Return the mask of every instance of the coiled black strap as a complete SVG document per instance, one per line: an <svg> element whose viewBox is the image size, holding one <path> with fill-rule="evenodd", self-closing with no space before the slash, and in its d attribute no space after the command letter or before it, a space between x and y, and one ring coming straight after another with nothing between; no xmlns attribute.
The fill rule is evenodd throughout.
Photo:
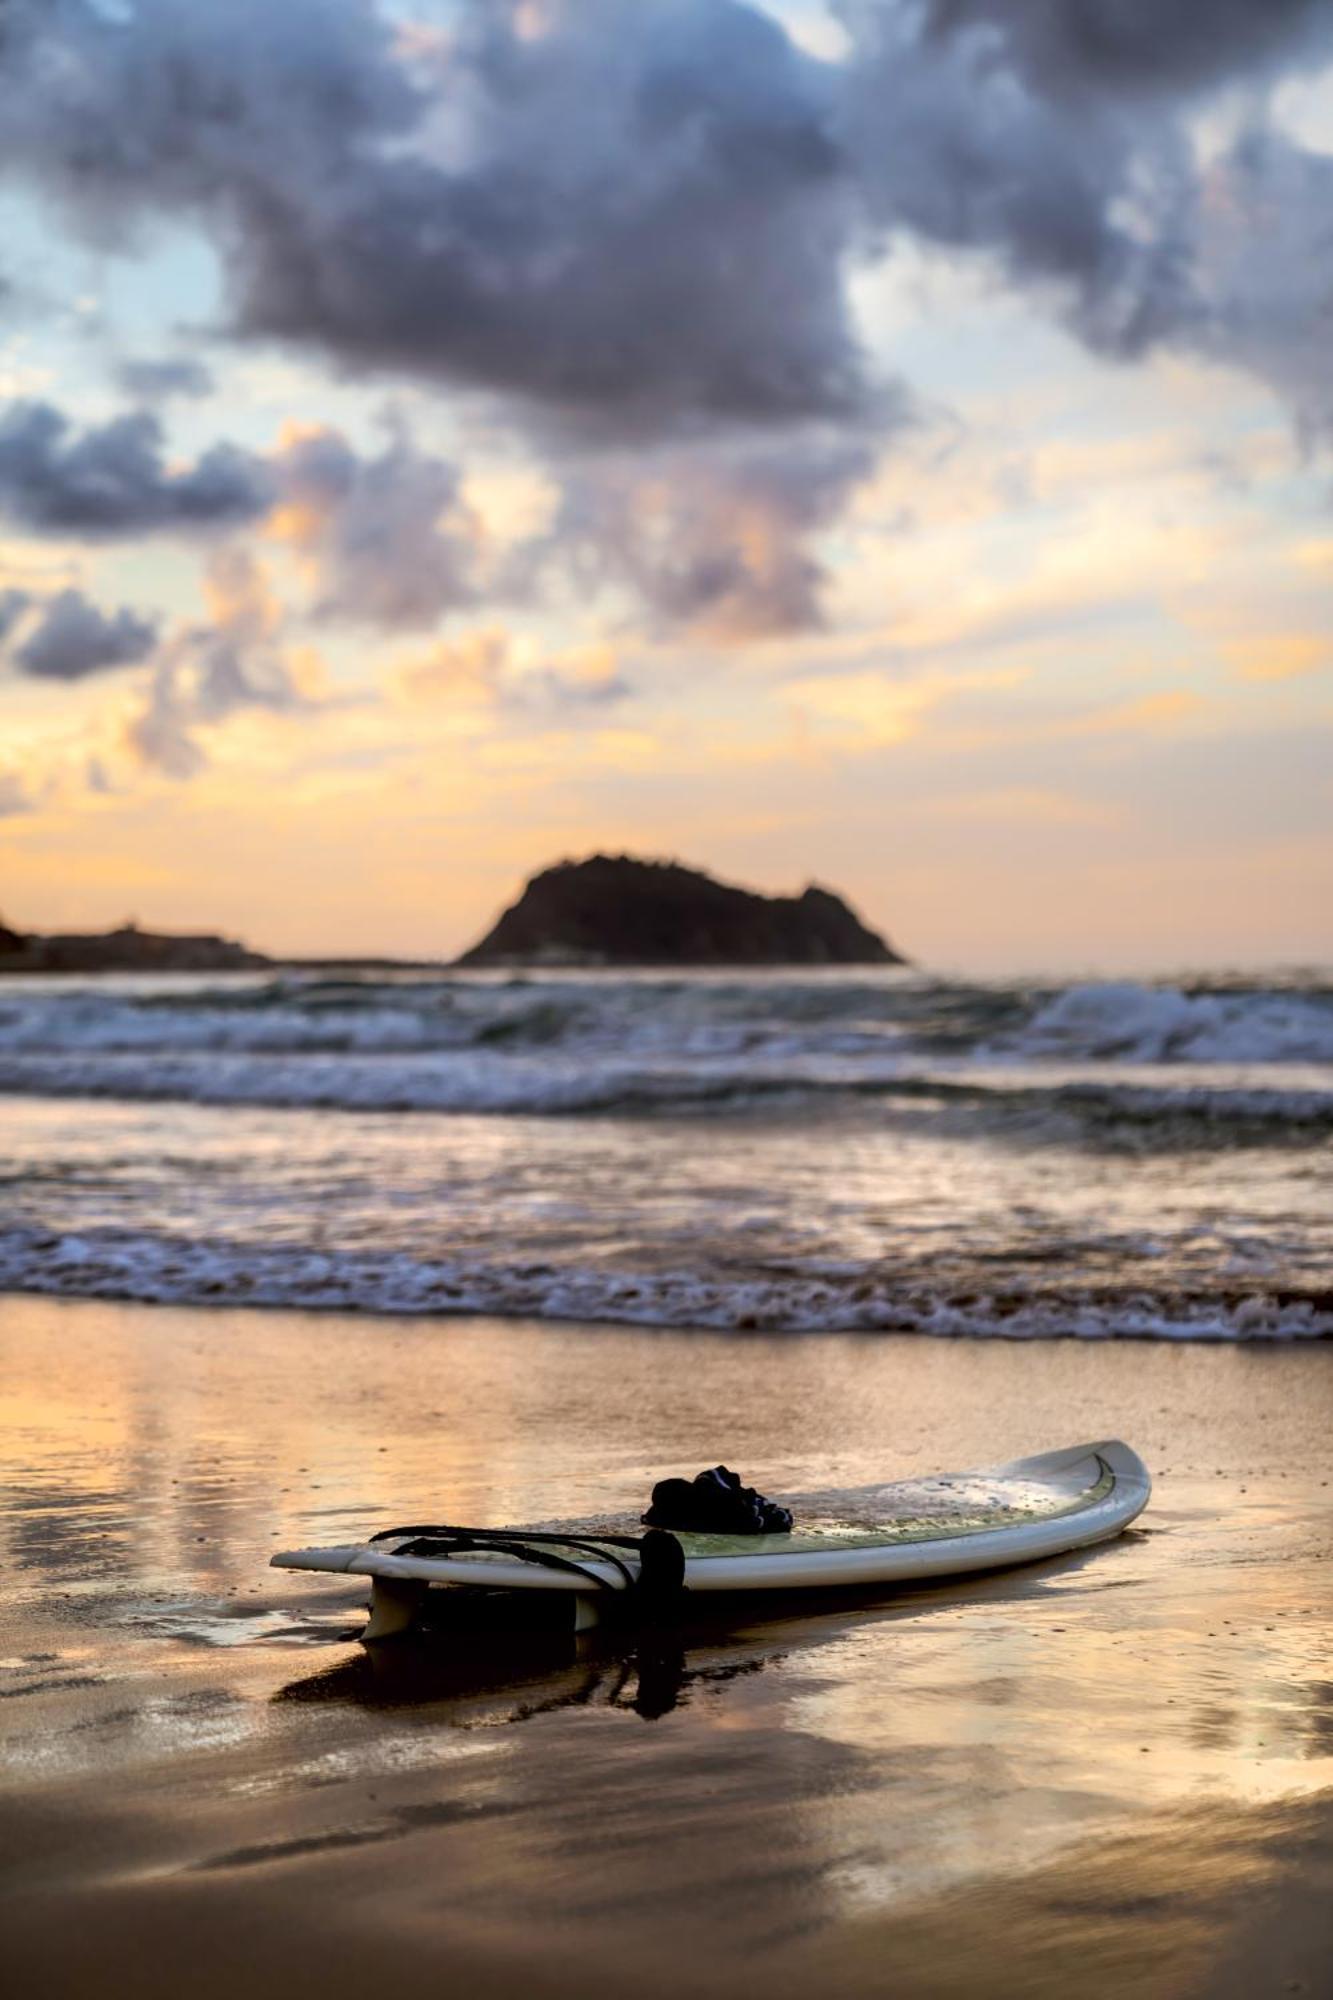
<svg viewBox="0 0 1333 2000"><path fill-rule="evenodd" d="M484 1529L445 1524L421 1524L384 1530L371 1537L371 1543L408 1538L393 1554L439 1560L474 1551L494 1551L540 1567L578 1575L602 1590L613 1592L637 1590L640 1580L615 1550L630 1549L639 1557L641 1572L646 1568L658 1576L664 1568L660 1555L656 1561L646 1555L646 1546L653 1535L675 1541L656 1529L650 1536L636 1537L614 1534L587 1538L565 1533ZM609 1565L620 1575L618 1585L574 1557L558 1553L562 1549L573 1549ZM677 1564L673 1561L665 1566L678 1569L683 1579L683 1551Z"/></svg>

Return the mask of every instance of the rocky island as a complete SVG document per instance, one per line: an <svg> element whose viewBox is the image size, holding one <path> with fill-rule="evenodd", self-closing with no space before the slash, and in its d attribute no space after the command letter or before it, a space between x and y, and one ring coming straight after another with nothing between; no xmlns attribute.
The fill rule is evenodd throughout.
<svg viewBox="0 0 1333 2000"><path fill-rule="evenodd" d="M161 934L143 930L132 922L106 933L23 934L0 923L0 974L40 974L128 972L136 973L259 970L273 962L234 941L214 934Z"/></svg>
<svg viewBox="0 0 1333 2000"><path fill-rule="evenodd" d="M457 961L463 967L550 966L741 966L897 964L906 962L880 935L865 926L840 895L812 883L798 896L771 897L734 886L677 863L598 854L580 862L565 861L536 874L483 938Z"/></svg>

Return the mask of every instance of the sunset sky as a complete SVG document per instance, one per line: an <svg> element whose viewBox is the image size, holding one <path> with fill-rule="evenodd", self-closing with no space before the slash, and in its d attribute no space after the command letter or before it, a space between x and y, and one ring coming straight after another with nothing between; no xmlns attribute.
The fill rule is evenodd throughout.
<svg viewBox="0 0 1333 2000"><path fill-rule="evenodd" d="M446 953L464 947L534 868L599 848L675 856L770 891L827 881L923 963L977 970L1288 964L1330 957L1333 623L1333 5L1326 0L790 0L9 0L0 37L0 915L19 927L216 927L272 951Z"/></svg>

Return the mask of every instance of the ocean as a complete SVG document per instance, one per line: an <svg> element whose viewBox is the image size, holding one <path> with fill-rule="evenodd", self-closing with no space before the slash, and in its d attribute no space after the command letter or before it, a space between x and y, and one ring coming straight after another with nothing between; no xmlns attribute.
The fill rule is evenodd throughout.
<svg viewBox="0 0 1333 2000"><path fill-rule="evenodd" d="M394 1314L472 1313L686 1328L1267 1341L1333 1334L1329 1170L1333 1120L1333 976L1199 977L1149 983L960 980L893 968L862 973L250 975L9 981L0 992L0 1291Z"/></svg>

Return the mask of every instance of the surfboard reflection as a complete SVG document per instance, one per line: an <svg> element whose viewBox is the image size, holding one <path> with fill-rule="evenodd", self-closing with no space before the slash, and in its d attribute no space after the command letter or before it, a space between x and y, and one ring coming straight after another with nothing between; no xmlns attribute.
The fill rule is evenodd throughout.
<svg viewBox="0 0 1333 2000"><path fill-rule="evenodd" d="M1008 1602L1042 1596L1052 1584L1083 1568L1098 1551L1078 1551L1012 1572L940 1580L893 1592L821 1592L815 1607L808 1594L769 1593L767 1602L712 1597L705 1617L663 1627L604 1626L576 1634L568 1623L568 1600L531 1593L431 1592L422 1625L385 1641L359 1646L352 1657L283 1685L271 1698L279 1702L346 1702L369 1708L410 1710L415 1720L464 1728L521 1722L556 1710L592 1706L623 1710L653 1722L689 1701L693 1693L758 1673L791 1654L831 1643L853 1625L911 1620L939 1604L1003 1596Z"/></svg>
<svg viewBox="0 0 1333 2000"><path fill-rule="evenodd" d="M672 1712L698 1687L761 1672L768 1661L752 1654L731 1660L692 1660L678 1636L663 1633L628 1645L577 1635L548 1635L523 1647L488 1645L457 1652L443 1650L435 1638L411 1637L363 1650L336 1665L285 1684L272 1697L275 1702L349 1703L368 1708L411 1710L421 1722L468 1728L525 1721L558 1710L592 1706L623 1710L651 1723Z"/></svg>

